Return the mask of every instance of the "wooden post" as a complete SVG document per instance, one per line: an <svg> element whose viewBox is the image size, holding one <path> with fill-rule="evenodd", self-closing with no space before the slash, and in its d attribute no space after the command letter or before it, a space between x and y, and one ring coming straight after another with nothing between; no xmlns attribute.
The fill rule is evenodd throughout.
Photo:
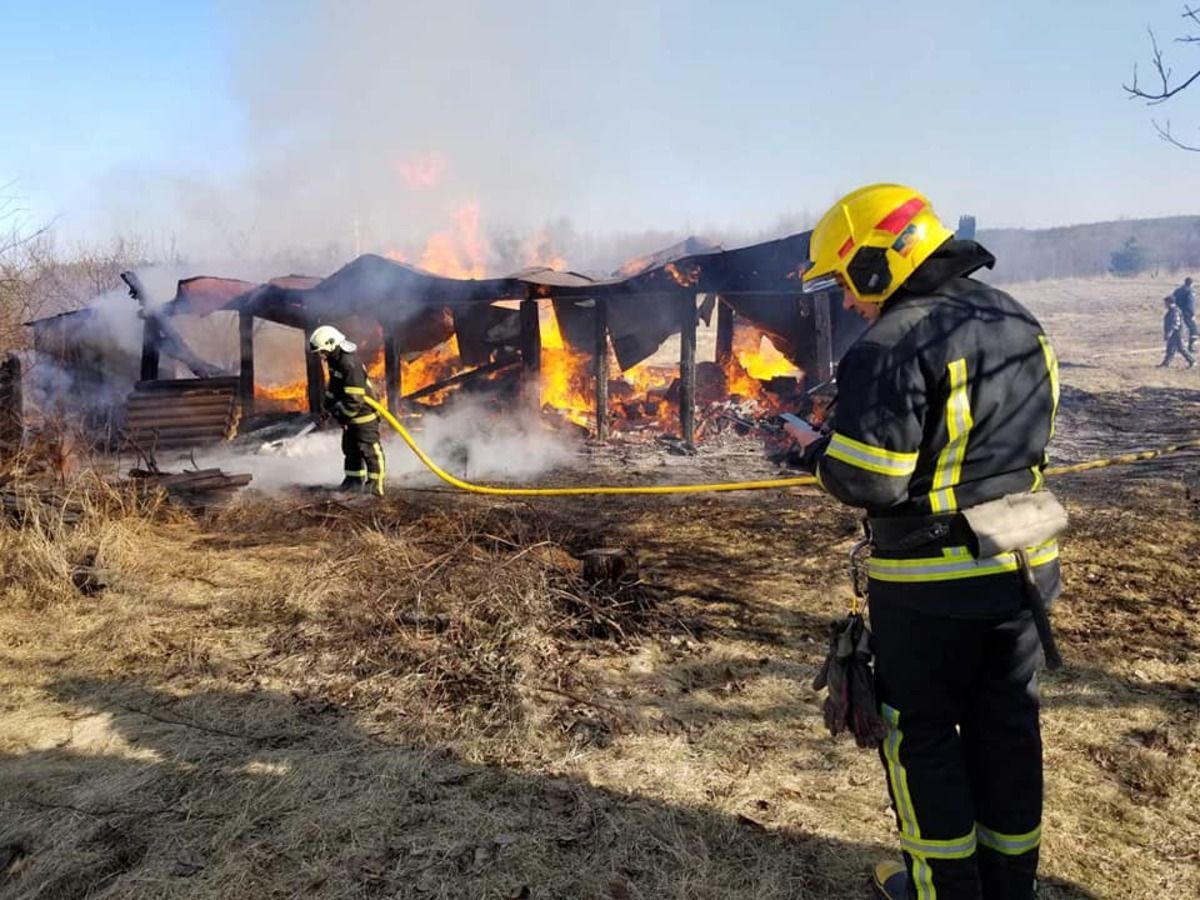
<svg viewBox="0 0 1200 900"><path fill-rule="evenodd" d="M810 387L829 381L833 377L832 319L831 308L836 295L830 291L813 295L817 371L813 377L805 378Z"/></svg>
<svg viewBox="0 0 1200 900"><path fill-rule="evenodd" d="M694 443L695 421L696 355L697 320L695 295L687 294L679 298L681 333L679 389L679 410L682 441L690 445Z"/></svg>
<svg viewBox="0 0 1200 900"><path fill-rule="evenodd" d="M23 438L23 408L22 367L19 357L11 353L0 365L0 460L6 456L15 456L20 450Z"/></svg>
<svg viewBox="0 0 1200 900"><path fill-rule="evenodd" d="M160 335L157 323L153 317L146 315L143 319L143 334L140 379L144 381L153 381L159 379L160 369Z"/></svg>
<svg viewBox="0 0 1200 900"><path fill-rule="evenodd" d="M538 301L526 299L521 302L519 315L521 351L524 365L524 392L528 403L536 410L541 409L540 388L541 340Z"/></svg>
<svg viewBox="0 0 1200 900"><path fill-rule="evenodd" d="M239 372L239 393L244 416L253 413L255 380L254 361L254 343L253 339L254 319L253 313L247 310L239 310L238 316L239 328L240 367Z"/></svg>
<svg viewBox="0 0 1200 900"><path fill-rule="evenodd" d="M735 314L733 308L717 297L717 308L716 361L722 369L726 368L733 358L733 342L735 323Z"/></svg>
<svg viewBox="0 0 1200 900"><path fill-rule="evenodd" d="M306 363L307 389L309 410L311 414L318 415L322 412L324 400L325 384L325 377L324 370L319 354L309 352L306 343Z"/></svg>
<svg viewBox="0 0 1200 900"><path fill-rule="evenodd" d="M594 310L594 360L596 437L598 441L605 441L608 436L609 415L608 396L608 385L610 374L610 366L608 349L607 300L602 298L596 298Z"/></svg>
<svg viewBox="0 0 1200 900"><path fill-rule="evenodd" d="M391 415L398 415L400 410L401 386L402 377L398 343L396 336L389 333L384 337L384 354L386 406Z"/></svg>

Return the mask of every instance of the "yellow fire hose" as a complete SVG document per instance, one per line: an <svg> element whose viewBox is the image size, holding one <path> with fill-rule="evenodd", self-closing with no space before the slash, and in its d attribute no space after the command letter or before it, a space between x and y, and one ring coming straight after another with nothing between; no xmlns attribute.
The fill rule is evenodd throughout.
<svg viewBox="0 0 1200 900"><path fill-rule="evenodd" d="M457 478L439 466L423 451L406 428L379 401L367 396L364 400L401 438L423 464L440 479L453 487L472 493L499 496L542 496L637 495L658 495L782 489L814 485L818 483L813 476L801 476L789 478L700 484L647 486L602 486L535 488L493 487L474 484ZM1046 474L1052 476L1068 474L1150 459L1189 449L1200 449L1200 439L1161 448L1135 452L1105 459L1096 459L1073 465L1047 468Z"/></svg>

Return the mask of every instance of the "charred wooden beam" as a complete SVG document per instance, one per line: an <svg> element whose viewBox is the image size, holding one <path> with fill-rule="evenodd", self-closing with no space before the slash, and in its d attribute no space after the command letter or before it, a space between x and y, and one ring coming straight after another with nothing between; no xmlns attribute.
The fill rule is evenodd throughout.
<svg viewBox="0 0 1200 900"><path fill-rule="evenodd" d="M254 405L255 372L254 359L254 343L253 339L254 317L252 313L246 310L240 310L238 314L239 330L239 350L240 354L239 385L238 392L244 409L247 414L252 414Z"/></svg>
<svg viewBox="0 0 1200 900"><path fill-rule="evenodd" d="M187 397L199 393L210 393L216 391L236 392L241 380L235 376L221 376L212 378L183 380L175 379L144 380L137 383L136 388L139 395L149 392Z"/></svg>
<svg viewBox="0 0 1200 900"><path fill-rule="evenodd" d="M179 410L194 411L214 407L229 408L236 397L231 393L213 393L206 395L188 395L180 396L146 397L135 394L128 400L127 411L131 413L142 411L157 412L171 412Z"/></svg>
<svg viewBox="0 0 1200 900"><path fill-rule="evenodd" d="M695 295L687 294L679 298L680 322L681 330L679 392L679 409L681 436L684 442L689 445L694 444L695 426L696 355L697 320Z"/></svg>
<svg viewBox="0 0 1200 900"><path fill-rule="evenodd" d="M0 459L19 452L23 439L24 425L23 406L22 371L20 359L14 354L10 354L0 366Z"/></svg>
<svg viewBox="0 0 1200 900"><path fill-rule="evenodd" d="M608 338L608 304L606 299L600 298L595 300L594 315L594 361L596 437L600 442L607 439L609 422L608 385L610 374L610 368Z"/></svg>
<svg viewBox="0 0 1200 900"><path fill-rule="evenodd" d="M455 375L441 381L426 386L404 397L403 402L414 401L436 393L450 387L470 381L482 376L516 366L522 362L521 358L517 356L507 356L495 361Z"/></svg>
<svg viewBox="0 0 1200 900"><path fill-rule="evenodd" d="M306 362L307 392L309 412L314 415L318 415L323 411L325 387L325 372L319 354L308 352L306 344Z"/></svg>
<svg viewBox="0 0 1200 900"><path fill-rule="evenodd" d="M126 429L142 431L183 426L201 426L224 430L228 428L232 420L232 410L222 410L217 412L190 414L182 413L177 415L167 414L145 414L135 417L127 417L125 424Z"/></svg>
<svg viewBox="0 0 1200 900"><path fill-rule="evenodd" d="M236 491L250 483L252 479L251 474L225 474L219 469L208 469L174 474L140 470L134 470L129 473L135 483L144 489L158 487L165 491L171 500L188 507L202 507L226 500Z"/></svg>
<svg viewBox="0 0 1200 900"><path fill-rule="evenodd" d="M389 412L398 416L401 405L402 375L398 340L394 334L386 334L384 341L384 357L386 406Z"/></svg>
<svg viewBox="0 0 1200 900"><path fill-rule="evenodd" d="M154 318L146 317L143 321L142 351L141 355L140 376L140 381L154 381L160 379L160 343L161 337L157 322Z"/></svg>
<svg viewBox="0 0 1200 900"><path fill-rule="evenodd" d="M735 324L735 311L718 296L717 307L716 361L723 369L733 360L733 343Z"/></svg>
<svg viewBox="0 0 1200 900"><path fill-rule="evenodd" d="M525 373L523 390L527 401L535 410L540 408L540 384L541 350L540 324L538 302L534 300L522 300L520 307L519 317L520 327L520 343Z"/></svg>
<svg viewBox="0 0 1200 900"><path fill-rule="evenodd" d="M812 375L806 374L807 383L815 385L829 381L833 377L832 306L838 297L833 292L824 292L813 296L814 310L814 325L816 345L817 372Z"/></svg>
<svg viewBox="0 0 1200 900"><path fill-rule="evenodd" d="M160 308L151 303L149 296L136 273L127 270L119 276L127 284L130 294L141 306L141 315L147 323L154 322L153 349L151 359L147 358L148 329L143 332L143 380L157 377L157 361L159 348L165 348L170 355L182 362L198 377L205 378L221 375L221 369L207 362L194 353ZM145 375L152 368L156 370L154 375Z"/></svg>

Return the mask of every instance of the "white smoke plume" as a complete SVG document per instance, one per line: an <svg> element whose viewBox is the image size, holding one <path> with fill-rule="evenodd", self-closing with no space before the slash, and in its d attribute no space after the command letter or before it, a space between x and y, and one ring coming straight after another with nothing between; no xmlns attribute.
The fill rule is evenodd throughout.
<svg viewBox="0 0 1200 900"><path fill-rule="evenodd" d="M712 233L724 181L713 165L729 162L717 145L734 140L719 126L697 141L696 123L706 101L663 70L665 56L682 49L671 40L672 4L659 2L563 3L534 0L500 4L479 0L448 4L267 0L223 7L231 32L239 36L227 71L241 126L229 133L205 132L204 140L224 144L235 160L219 173L166 168L138 172L135 191L128 170L112 173L94 204L115 223L155 223L186 259L271 260L282 275L283 260L303 256L312 274L325 274L362 252L395 253L418 265L429 237L454 228L456 214L469 207L479 211L490 275L549 261L533 249L541 238L572 268L608 272L635 256L670 245L689 232ZM755 221L748 236L793 229L791 224Z"/></svg>
<svg viewBox="0 0 1200 900"><path fill-rule="evenodd" d="M469 480L527 482L558 466L570 465L576 454L568 437L548 430L532 412L522 415L510 410L502 414L480 402L460 401L443 411L424 415L415 426L414 439L435 462L457 477ZM251 473L254 488L272 492L294 487L335 486L342 480L343 466L340 431L312 432L275 449L258 446L220 447L193 454L200 468L219 467L227 472ZM387 483L393 487L427 487L442 484L384 423L382 437L387 463Z"/></svg>

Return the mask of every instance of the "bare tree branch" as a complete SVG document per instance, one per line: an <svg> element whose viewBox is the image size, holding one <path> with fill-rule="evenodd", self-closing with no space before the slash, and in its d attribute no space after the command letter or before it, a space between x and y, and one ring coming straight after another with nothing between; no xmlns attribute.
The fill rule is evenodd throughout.
<svg viewBox="0 0 1200 900"><path fill-rule="evenodd" d="M1200 79L1200 68L1195 69L1186 79L1179 80L1174 77L1174 69L1166 60L1153 29L1148 27L1147 31L1150 39L1152 52L1151 59L1157 82L1155 87L1147 88L1140 82L1138 65L1134 64L1132 81L1121 85L1130 98L1142 100L1149 106L1161 105L1189 88ZM1200 152L1200 145L1193 145L1177 138L1172 131L1170 121L1161 124L1156 120L1151 121L1160 139L1179 149L1191 152ZM1182 18L1200 27L1200 6L1194 7L1185 3ZM1200 45L1200 34L1189 33L1175 39L1176 43Z"/></svg>
<svg viewBox="0 0 1200 900"><path fill-rule="evenodd" d="M1171 81L1173 70L1166 62L1153 29L1148 29L1152 47L1152 60L1160 85L1157 90L1149 90L1142 88L1139 82L1138 69L1135 63L1132 82L1121 86L1133 99L1141 99L1146 101L1148 105L1159 105L1183 91L1200 78L1200 68L1181 83L1172 85ZM1194 40L1200 43L1200 37L1194 38L1188 37L1188 41Z"/></svg>
<svg viewBox="0 0 1200 900"><path fill-rule="evenodd" d="M1183 142L1174 136L1171 130L1171 125L1169 119L1162 125L1156 120L1151 120L1160 138L1166 142L1180 149L1192 152L1200 152L1200 146L1194 146Z"/></svg>

